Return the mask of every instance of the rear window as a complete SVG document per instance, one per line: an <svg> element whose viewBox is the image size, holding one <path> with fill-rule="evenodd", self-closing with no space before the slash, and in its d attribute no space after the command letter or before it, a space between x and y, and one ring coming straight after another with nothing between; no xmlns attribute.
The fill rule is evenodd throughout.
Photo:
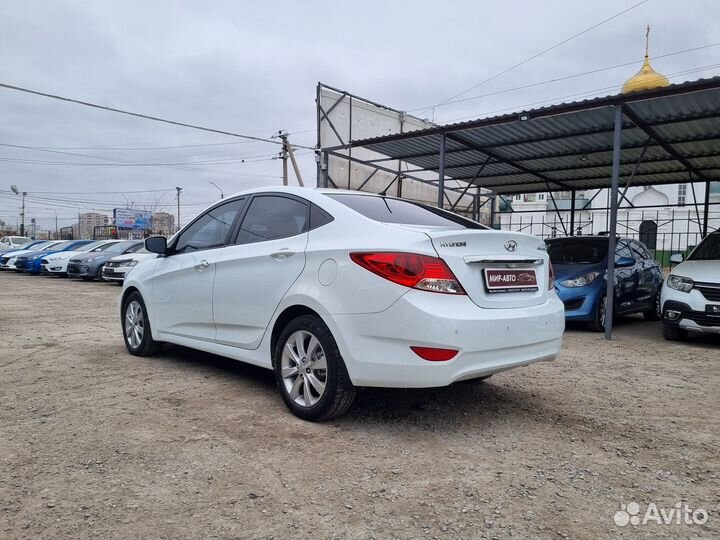
<svg viewBox="0 0 720 540"><path fill-rule="evenodd" d="M704 239L692 253L688 259L691 260L720 260L720 234L712 234Z"/></svg>
<svg viewBox="0 0 720 540"><path fill-rule="evenodd" d="M579 238L576 240L564 240L547 242L547 249L550 259L553 264L596 264L601 262L606 258L608 250L608 240L584 239Z"/></svg>
<svg viewBox="0 0 720 540"><path fill-rule="evenodd" d="M326 194L330 197L364 216L379 222L388 223L461 229L487 229L483 225L457 215L432 207L410 201L392 198L376 196L345 194Z"/></svg>

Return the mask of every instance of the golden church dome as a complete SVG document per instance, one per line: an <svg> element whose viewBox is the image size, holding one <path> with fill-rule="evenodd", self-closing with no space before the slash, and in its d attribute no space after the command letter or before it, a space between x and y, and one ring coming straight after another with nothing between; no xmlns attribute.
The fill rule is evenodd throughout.
<svg viewBox="0 0 720 540"><path fill-rule="evenodd" d="M643 65L638 73L626 81L622 88L622 93L627 93L669 86L670 82L665 76L656 72L650 65L648 49L650 28L648 26L646 34L646 50Z"/></svg>

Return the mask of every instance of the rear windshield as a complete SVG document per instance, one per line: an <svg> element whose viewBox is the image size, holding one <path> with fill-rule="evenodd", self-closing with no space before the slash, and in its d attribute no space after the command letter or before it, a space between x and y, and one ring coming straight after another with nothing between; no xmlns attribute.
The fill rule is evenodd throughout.
<svg viewBox="0 0 720 540"><path fill-rule="evenodd" d="M601 262L606 258L608 250L608 241L600 239L578 239L569 240L560 240L547 242L547 249L550 259L553 264L596 264Z"/></svg>
<svg viewBox="0 0 720 540"><path fill-rule="evenodd" d="M62 242L56 243L45 247L43 250L51 250L49 249L58 250L62 250L67 247L73 243L73 241L64 241Z"/></svg>
<svg viewBox="0 0 720 540"><path fill-rule="evenodd" d="M406 200L377 196L346 194L326 194L330 197L364 216L379 222L412 225L436 227L444 227L458 229L487 229L483 225L457 215L432 207Z"/></svg>
<svg viewBox="0 0 720 540"><path fill-rule="evenodd" d="M688 259L691 260L720 260L720 234L712 234L704 239L692 253Z"/></svg>

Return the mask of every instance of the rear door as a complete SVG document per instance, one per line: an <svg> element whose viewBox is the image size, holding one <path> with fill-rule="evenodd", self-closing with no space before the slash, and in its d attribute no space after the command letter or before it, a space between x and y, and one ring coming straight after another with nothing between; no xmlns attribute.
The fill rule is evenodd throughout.
<svg viewBox="0 0 720 540"><path fill-rule="evenodd" d="M289 288L301 274L305 265L305 250L308 241L309 203L301 198L284 194L259 194L252 197L235 237L234 243L223 249L218 257L213 295L214 320L217 331L217 341L223 344L253 350L258 347L276 309Z"/></svg>
<svg viewBox="0 0 720 540"><path fill-rule="evenodd" d="M643 306L654 306L654 294L656 286L657 264L648 251L642 244L636 241L631 241L631 248L638 264L639 279L638 282L638 289L636 301Z"/></svg>
<svg viewBox="0 0 720 540"><path fill-rule="evenodd" d="M635 264L630 267L615 267L616 291L616 310L620 312L628 311L633 309L637 301L639 290L641 261L637 261L637 255L633 253L628 240L622 239L617 241L615 257L616 262L621 258L626 258L635 259Z"/></svg>
<svg viewBox="0 0 720 540"><path fill-rule="evenodd" d="M213 318L212 293L218 258L229 238L246 200L241 197L215 207L199 217L181 232L172 246L172 254L158 258L152 278L152 306L155 311L155 323L158 331L183 337L213 342L216 333Z"/></svg>

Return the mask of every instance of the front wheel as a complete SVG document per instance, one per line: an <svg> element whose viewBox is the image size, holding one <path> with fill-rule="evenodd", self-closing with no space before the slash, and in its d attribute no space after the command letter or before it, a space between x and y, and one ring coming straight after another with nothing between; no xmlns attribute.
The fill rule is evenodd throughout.
<svg viewBox="0 0 720 540"><path fill-rule="evenodd" d="M282 332L279 338L274 357L274 369L276 381L285 405L297 416L307 421L323 421L343 414L350 408L357 392L351 382L334 338L325 324L317 316L303 315L290 322Z"/></svg>
<svg viewBox="0 0 720 540"><path fill-rule="evenodd" d="M589 324L591 330L598 332L604 332L606 323L606 313L607 298L604 294L597 303L594 313L593 318Z"/></svg>
<svg viewBox="0 0 720 540"><path fill-rule="evenodd" d="M661 320L662 316L661 303L661 292L659 288L653 300L653 308L649 310L643 312L643 315L646 320L652 321L656 321Z"/></svg>
<svg viewBox="0 0 720 540"><path fill-rule="evenodd" d="M667 324L663 324L663 336L665 340L674 341L686 341L688 338L688 331L672 325Z"/></svg>
<svg viewBox="0 0 720 540"><path fill-rule="evenodd" d="M149 319L146 307L142 298L139 292L135 291L128 295L123 304L122 315L122 322L123 336L127 350L132 354L138 356L149 356L155 353L159 347L159 343L155 342L152 337Z"/></svg>

